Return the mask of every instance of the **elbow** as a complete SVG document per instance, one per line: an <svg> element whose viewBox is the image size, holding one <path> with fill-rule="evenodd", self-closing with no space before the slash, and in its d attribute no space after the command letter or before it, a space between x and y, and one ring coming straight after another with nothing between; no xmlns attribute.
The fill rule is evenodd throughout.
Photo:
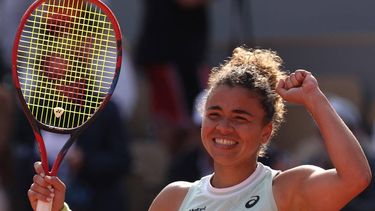
<svg viewBox="0 0 375 211"><path fill-rule="evenodd" d="M355 173L353 172L349 175L346 178L346 186L347 190L351 190L349 191L354 194L358 194L362 192L364 190L370 185L372 178L372 173L370 168L368 166L367 168L359 169L356 170Z"/></svg>
<svg viewBox="0 0 375 211"><path fill-rule="evenodd" d="M373 175L372 174L371 169L369 168L366 175L364 180L365 180L364 184L365 182L365 188L368 187L372 180Z"/></svg>
<svg viewBox="0 0 375 211"><path fill-rule="evenodd" d="M366 170L362 171L361 172L359 176L355 179L359 192L361 192L369 186L371 182L372 178L372 173L370 168L368 167Z"/></svg>

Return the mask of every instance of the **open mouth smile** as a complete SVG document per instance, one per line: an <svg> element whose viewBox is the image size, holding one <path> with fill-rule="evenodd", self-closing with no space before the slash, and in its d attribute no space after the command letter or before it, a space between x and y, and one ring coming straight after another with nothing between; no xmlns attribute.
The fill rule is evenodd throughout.
<svg viewBox="0 0 375 211"><path fill-rule="evenodd" d="M215 144L225 146L233 146L239 143L233 140L220 138L214 138L214 140L213 140Z"/></svg>

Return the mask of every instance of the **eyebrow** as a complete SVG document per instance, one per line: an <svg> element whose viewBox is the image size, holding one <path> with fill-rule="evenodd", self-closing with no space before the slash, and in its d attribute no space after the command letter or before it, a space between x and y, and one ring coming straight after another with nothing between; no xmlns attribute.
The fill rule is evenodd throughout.
<svg viewBox="0 0 375 211"><path fill-rule="evenodd" d="M235 109L234 108L233 113L247 115L251 117L255 117L254 116L253 114L242 109ZM208 107L207 111L208 110L222 110L222 108L220 107L221 106L216 105Z"/></svg>

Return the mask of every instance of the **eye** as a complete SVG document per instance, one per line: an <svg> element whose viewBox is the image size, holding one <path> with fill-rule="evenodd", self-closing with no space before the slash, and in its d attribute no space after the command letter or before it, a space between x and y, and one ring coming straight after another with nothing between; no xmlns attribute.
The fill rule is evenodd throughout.
<svg viewBox="0 0 375 211"><path fill-rule="evenodd" d="M220 114L216 112L209 112L211 113L207 113L206 116L208 119L213 120L218 120L220 118Z"/></svg>
<svg viewBox="0 0 375 211"><path fill-rule="evenodd" d="M235 116L234 119L235 122L240 123L246 123L250 121L246 118L247 117L242 116Z"/></svg>

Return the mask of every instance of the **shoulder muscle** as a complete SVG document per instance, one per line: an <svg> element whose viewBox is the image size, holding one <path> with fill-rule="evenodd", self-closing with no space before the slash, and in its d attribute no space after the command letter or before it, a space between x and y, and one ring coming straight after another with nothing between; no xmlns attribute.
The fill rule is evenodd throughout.
<svg viewBox="0 0 375 211"><path fill-rule="evenodd" d="M178 210L190 187L191 187L192 183L179 181L180 182L175 182L171 183L164 188L156 197L152 203L149 209L149 211L157 211L174 210Z"/></svg>

